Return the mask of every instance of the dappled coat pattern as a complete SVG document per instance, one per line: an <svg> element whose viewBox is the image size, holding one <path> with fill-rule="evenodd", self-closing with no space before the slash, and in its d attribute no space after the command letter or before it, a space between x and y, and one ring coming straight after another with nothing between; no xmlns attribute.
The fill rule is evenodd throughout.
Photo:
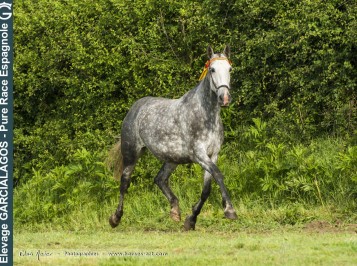
<svg viewBox="0 0 357 266"><path fill-rule="evenodd" d="M158 158L164 162L163 166L155 178L155 182L167 198L171 206L170 217L179 222L181 218L178 200L168 185L168 178L178 164L197 163L205 170L204 177L204 185L201 197L192 210L192 214L186 218L184 226L186 230L194 229L198 215L211 190L211 181L213 177L220 187L225 216L230 219L237 218L226 188L223 182L223 176L216 164L219 151L223 142L223 127L220 115L221 106L228 106L231 100L230 91L230 72L232 68L229 59L229 47L227 46L222 53L215 54L210 46L208 50L209 60L207 62L199 84L194 88L178 99L168 99L156 97L146 97L139 100L134 104L123 121L119 145L115 145L116 153L115 164L120 167L118 173L121 177L119 205L114 214L110 217L109 221L112 227L117 227L123 214L123 206L124 196L130 184L130 177L136 163L145 149L149 150Z"/></svg>

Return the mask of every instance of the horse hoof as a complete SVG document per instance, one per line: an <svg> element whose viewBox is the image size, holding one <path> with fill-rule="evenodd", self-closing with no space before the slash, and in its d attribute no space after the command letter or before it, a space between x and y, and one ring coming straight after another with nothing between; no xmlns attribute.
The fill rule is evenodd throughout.
<svg viewBox="0 0 357 266"><path fill-rule="evenodd" d="M171 208L170 215L171 219L177 222L181 221L181 216L180 211L173 208L172 210Z"/></svg>
<svg viewBox="0 0 357 266"><path fill-rule="evenodd" d="M194 230L195 230L195 225L196 221L193 221L191 217L192 216L187 216L187 217L185 221L184 226L185 231Z"/></svg>
<svg viewBox="0 0 357 266"><path fill-rule="evenodd" d="M234 210L232 211L225 211L224 213L226 218L231 220L235 220L239 218L238 217L235 211Z"/></svg>
<svg viewBox="0 0 357 266"><path fill-rule="evenodd" d="M116 219L118 218L114 215L113 215L109 217L109 223L113 229L114 228L117 227L119 225L120 219Z"/></svg>

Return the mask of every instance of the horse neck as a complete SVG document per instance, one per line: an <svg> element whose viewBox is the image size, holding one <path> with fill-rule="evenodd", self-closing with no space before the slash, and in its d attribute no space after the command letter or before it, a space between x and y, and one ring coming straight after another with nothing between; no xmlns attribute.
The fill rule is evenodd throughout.
<svg viewBox="0 0 357 266"><path fill-rule="evenodd" d="M180 113L186 113L187 116L189 116L193 109L198 114L202 114L203 118L211 122L216 123L220 121L220 111L221 107L218 103L217 95L214 93L210 87L210 83L207 77L201 81L196 87L188 92L184 95L177 101L179 108Z"/></svg>
<svg viewBox="0 0 357 266"><path fill-rule="evenodd" d="M210 114L215 116L219 115L220 111L220 106L218 102L218 98L217 96L210 87L211 86L209 81L208 76L206 76L199 86L200 86L197 92L199 101L201 102L201 105L206 112Z"/></svg>

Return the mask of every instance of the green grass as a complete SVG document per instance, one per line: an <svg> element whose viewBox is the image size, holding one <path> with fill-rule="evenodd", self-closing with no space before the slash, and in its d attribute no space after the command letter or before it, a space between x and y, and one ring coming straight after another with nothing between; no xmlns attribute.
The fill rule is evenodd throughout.
<svg viewBox="0 0 357 266"><path fill-rule="evenodd" d="M22 231L15 234L14 260L16 265L46 265L357 265L357 233L342 230L326 232L308 230L297 227L281 227L274 230L249 232L247 231L227 232L218 228L214 231L207 231L203 228L191 232L175 231L134 231L121 227L114 230L107 229L90 232L86 231L73 232L69 231L29 232ZM97 252L98 256L90 257L66 256L64 252ZM39 262L36 254L38 251L52 253L49 257L41 256ZM116 256L109 256L109 252L118 252ZM26 252L33 255L23 256ZM120 256L120 252L125 255Z"/></svg>
<svg viewBox="0 0 357 266"><path fill-rule="evenodd" d="M132 176L133 181L124 202L124 215L118 229L110 230L107 219L114 211L118 203L119 183L113 180L106 171L98 156L85 150L78 151L70 165L59 167L46 174L40 171L34 171L34 176L30 181L15 189L14 197L15 237L15 261L17 265L39 265L36 256L37 251L53 253L50 257L40 257L40 262L47 265L231 265L357 265L357 250L356 173L357 147L346 149L338 142L328 140L311 143L307 146L269 143L252 151L248 150L236 153L234 157L220 156L219 165L226 178L225 182L231 194L233 204L239 217L235 222L224 218L220 191L217 184L213 183L212 192L199 215L195 232L183 232L183 222L175 223L169 217L170 204L153 182L153 178L160 167L160 163L149 156L143 156ZM191 213L192 205L199 199L202 188L202 171L198 165L178 167L170 180L172 189L179 199L183 219ZM66 252L98 252L99 256L91 257L64 256ZM110 257L107 252L141 252L145 255ZM145 256L146 252L165 253L165 256ZM231 154L228 150L222 154Z"/></svg>

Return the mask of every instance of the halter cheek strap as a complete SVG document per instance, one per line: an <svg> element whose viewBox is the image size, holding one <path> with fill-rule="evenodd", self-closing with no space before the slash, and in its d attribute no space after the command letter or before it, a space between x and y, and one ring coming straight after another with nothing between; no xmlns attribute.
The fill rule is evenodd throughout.
<svg viewBox="0 0 357 266"><path fill-rule="evenodd" d="M216 94L218 92L220 88L227 88L229 91L230 87L227 85L223 85L217 86L211 74L211 79L216 91Z"/></svg>

